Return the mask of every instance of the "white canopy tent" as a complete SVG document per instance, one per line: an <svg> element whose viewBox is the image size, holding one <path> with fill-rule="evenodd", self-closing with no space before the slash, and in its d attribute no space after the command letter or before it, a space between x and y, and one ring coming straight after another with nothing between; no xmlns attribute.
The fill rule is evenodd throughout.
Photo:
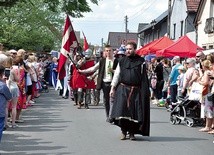
<svg viewBox="0 0 214 155"><path fill-rule="evenodd" d="M205 50L203 51L204 55L208 55L214 53L214 49L208 49L210 50Z"/></svg>

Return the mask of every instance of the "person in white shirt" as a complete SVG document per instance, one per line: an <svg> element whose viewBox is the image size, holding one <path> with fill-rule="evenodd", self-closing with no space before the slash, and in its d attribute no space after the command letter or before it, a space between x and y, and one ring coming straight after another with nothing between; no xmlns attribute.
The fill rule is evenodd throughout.
<svg viewBox="0 0 214 155"><path fill-rule="evenodd" d="M79 70L80 73L85 73L83 74L94 72L99 69L97 81L97 84L96 89L101 90L102 88L104 96L104 103L106 112L107 122L111 122L110 117L109 119L110 103L110 97L109 95L111 87L111 83L113 76L113 68L112 70L114 58L113 57L113 51L111 46L110 45L106 45L104 51L104 55L107 57L102 58L96 65L90 68L83 70Z"/></svg>

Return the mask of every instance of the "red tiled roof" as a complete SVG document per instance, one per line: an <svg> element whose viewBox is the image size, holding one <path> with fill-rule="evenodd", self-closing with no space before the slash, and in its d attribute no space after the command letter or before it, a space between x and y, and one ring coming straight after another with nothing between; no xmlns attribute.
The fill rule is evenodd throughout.
<svg viewBox="0 0 214 155"><path fill-rule="evenodd" d="M193 12L197 12L198 7L200 2L200 0L186 0L187 8L188 11Z"/></svg>

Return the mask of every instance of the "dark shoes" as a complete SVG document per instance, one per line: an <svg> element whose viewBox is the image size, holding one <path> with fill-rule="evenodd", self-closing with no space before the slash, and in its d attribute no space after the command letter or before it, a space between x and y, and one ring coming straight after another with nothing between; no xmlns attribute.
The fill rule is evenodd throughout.
<svg viewBox="0 0 214 155"><path fill-rule="evenodd" d="M78 104L77 109L81 109L81 104Z"/></svg>
<svg viewBox="0 0 214 155"><path fill-rule="evenodd" d="M94 103L95 106L98 106L99 104L98 100L97 102L96 100Z"/></svg>
<svg viewBox="0 0 214 155"><path fill-rule="evenodd" d="M122 132L120 139L121 140L126 140L126 133Z"/></svg>
<svg viewBox="0 0 214 155"><path fill-rule="evenodd" d="M83 105L79 104L78 103L77 109L81 109L81 106ZM87 105L85 105L85 109L89 109L89 106Z"/></svg>
<svg viewBox="0 0 214 155"><path fill-rule="evenodd" d="M107 118L106 121L107 122L112 124L114 122L112 118Z"/></svg>
<svg viewBox="0 0 214 155"><path fill-rule="evenodd" d="M61 98L68 99L68 96L64 96Z"/></svg>
<svg viewBox="0 0 214 155"><path fill-rule="evenodd" d="M89 106L87 105L85 105L85 109L89 109Z"/></svg>
<svg viewBox="0 0 214 155"><path fill-rule="evenodd" d="M121 140L126 140L126 135L128 135L124 132L122 132L120 139ZM135 136L133 135L135 134L129 134L129 139L132 141L136 140Z"/></svg>
<svg viewBox="0 0 214 155"><path fill-rule="evenodd" d="M131 141L132 139L132 141L137 139L135 138L134 134L130 134L129 137Z"/></svg>

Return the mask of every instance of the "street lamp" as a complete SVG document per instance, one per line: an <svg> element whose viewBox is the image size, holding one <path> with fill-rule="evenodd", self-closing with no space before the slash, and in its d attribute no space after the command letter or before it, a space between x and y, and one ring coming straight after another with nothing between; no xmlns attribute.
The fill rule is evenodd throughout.
<svg viewBox="0 0 214 155"><path fill-rule="evenodd" d="M156 23L155 19L154 21L153 19L150 24L152 25L152 29L153 39L154 42L154 27Z"/></svg>

